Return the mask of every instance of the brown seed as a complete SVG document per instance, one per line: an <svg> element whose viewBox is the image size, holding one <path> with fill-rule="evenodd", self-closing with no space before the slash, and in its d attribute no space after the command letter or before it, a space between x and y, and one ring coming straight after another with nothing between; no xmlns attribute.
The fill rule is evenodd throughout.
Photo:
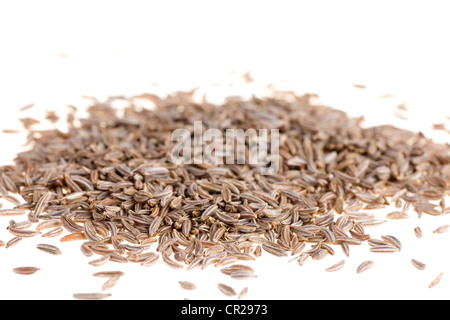
<svg viewBox="0 0 450 320"><path fill-rule="evenodd" d="M426 265L423 263L417 260L413 259L412 258L411 262L413 265L415 267L420 270L422 270L426 269Z"/></svg>
<svg viewBox="0 0 450 320"><path fill-rule="evenodd" d="M281 257L287 256L287 252L280 247L276 245L273 243L265 243L263 244L262 245L262 249L271 254L276 256Z"/></svg>
<svg viewBox="0 0 450 320"><path fill-rule="evenodd" d="M11 239L6 243L6 247L4 248L8 248L13 246L19 243L23 238L21 237L15 237Z"/></svg>
<svg viewBox="0 0 450 320"><path fill-rule="evenodd" d="M246 287L239 293L238 298L238 299L242 299L245 298L246 294L247 296L248 291L248 287Z"/></svg>
<svg viewBox="0 0 450 320"><path fill-rule="evenodd" d="M400 250L398 247L389 245L383 245L379 246L375 246L370 248L370 252L377 253L395 253L399 251Z"/></svg>
<svg viewBox="0 0 450 320"><path fill-rule="evenodd" d="M148 267L154 265L158 260L159 259L159 255L152 253L151 255L144 260L141 264L143 266Z"/></svg>
<svg viewBox="0 0 450 320"><path fill-rule="evenodd" d="M29 221L14 222L12 219L10 222L10 226L15 228L16 229L27 229L33 224Z"/></svg>
<svg viewBox="0 0 450 320"><path fill-rule="evenodd" d="M298 259L298 262L299 266L303 266L306 262L308 260L311 258L311 255L306 253L302 253Z"/></svg>
<svg viewBox="0 0 450 320"><path fill-rule="evenodd" d="M54 255L58 255L62 254L62 253L59 248L56 247L56 246L45 244L38 244L37 247L40 250L47 253Z"/></svg>
<svg viewBox="0 0 450 320"><path fill-rule="evenodd" d="M125 273L121 271L100 271L102 272L97 272L93 274L94 277L105 278L107 278L120 277L125 275Z"/></svg>
<svg viewBox="0 0 450 320"><path fill-rule="evenodd" d="M9 228L16 236L29 236L48 228L63 228L70 233L60 241L87 240L80 247L83 254L90 257L95 253L106 259L122 263L131 262L152 266L160 255L148 255L147 249L153 242L166 264L175 268L204 268L212 264L222 267L238 260L253 261L263 252L282 257L292 254L301 266L309 259L318 260L334 253L334 245L340 245L345 255L349 255L349 246L369 243L372 252L397 252L402 248L399 240L391 236L384 236L382 241L371 239L367 228L381 225L391 219L404 219L414 210L420 218L423 214L434 216L450 213L444 199L449 191L450 181L447 163L450 146L436 143L419 133L388 126L362 127L360 118L349 117L342 111L319 105L313 95L297 96L293 93L274 92L274 98L228 98L219 108L203 101L196 101L194 93L179 92L165 98L145 93L134 98L112 97L102 102L94 99L84 118L76 117L76 109L71 109L67 118L67 130L34 130L29 132L26 150L18 154L12 164L0 167L0 196L14 204L16 208L3 210L1 215L27 215L28 222L12 223ZM245 163L253 154L251 137L242 150L244 164L173 164L168 160L175 144L168 138L176 128L184 128L193 133L192 119L204 119L204 130L212 127L224 130L238 126L248 129L279 128L278 170L276 174L261 174L262 166ZM371 212L360 212L387 207L392 202L398 208L384 219L379 219ZM152 109L136 109L134 99L144 99L154 104ZM38 121L23 117L22 123L30 130ZM225 144L224 157L239 149ZM63 229L52 229L42 237L58 235ZM50 111L45 114L50 121L56 120L56 113ZM130 105L117 110L115 104L125 102ZM29 223L39 223L35 230L27 230ZM312 244L311 250L305 250L306 244ZM235 274L249 274L237 269ZM400 116L407 110L398 109Z"/></svg>
<svg viewBox="0 0 450 320"><path fill-rule="evenodd" d="M107 298L111 296L111 294L103 293L77 293L73 294L73 296L75 299L84 300L101 300Z"/></svg>
<svg viewBox="0 0 450 320"><path fill-rule="evenodd" d="M440 273L428 286L428 288L432 288L436 286L441 280L443 276L443 273Z"/></svg>
<svg viewBox="0 0 450 320"><path fill-rule="evenodd" d="M84 233L78 232L76 233L72 233L65 236L60 239L60 242L66 242L82 240L86 240L86 235L85 237Z"/></svg>
<svg viewBox="0 0 450 320"><path fill-rule="evenodd" d="M435 130L444 130L445 132L446 128L445 123L436 123L432 125L432 128Z"/></svg>
<svg viewBox="0 0 450 320"><path fill-rule="evenodd" d="M13 271L14 272L18 274L25 275L31 275L35 273L40 270L40 268L34 267L17 267L19 268L14 268Z"/></svg>
<svg viewBox="0 0 450 320"><path fill-rule="evenodd" d="M49 201L53 195L53 193L49 191L39 199L36 205L34 213L36 217L39 217L47 207L49 202Z"/></svg>
<svg viewBox="0 0 450 320"><path fill-rule="evenodd" d="M234 272L244 271L252 273L254 273L254 269L248 266L239 264L235 264L231 266L226 268L221 269L221 272L227 275L231 275Z"/></svg>
<svg viewBox="0 0 450 320"><path fill-rule="evenodd" d="M0 216L18 216L25 215L26 213L26 211L22 209L4 209L0 210Z"/></svg>
<svg viewBox="0 0 450 320"><path fill-rule="evenodd" d="M26 105L20 108L19 111L23 112L24 111L31 109L34 105L34 103L32 103L27 105Z"/></svg>
<svg viewBox="0 0 450 320"><path fill-rule="evenodd" d="M128 261L128 259L127 258L123 256L118 253L113 252L109 254L108 253L109 258L109 262L110 261L118 263L127 263Z"/></svg>
<svg viewBox="0 0 450 320"><path fill-rule="evenodd" d="M64 228L68 231L72 233L79 233L83 231L83 227L79 225L65 214L61 214L61 221Z"/></svg>
<svg viewBox="0 0 450 320"><path fill-rule="evenodd" d="M24 238L33 237L39 234L40 234L40 232L36 230L27 230L15 228L14 226L10 226L9 228L8 226L8 231L14 235L18 237Z"/></svg>
<svg viewBox="0 0 450 320"><path fill-rule="evenodd" d="M0 197L3 198L3 199L8 201L16 206L20 206L21 204L21 202L17 199L14 197L10 195L5 195Z"/></svg>
<svg viewBox="0 0 450 320"><path fill-rule="evenodd" d="M170 267L176 269L182 269L184 268L183 265L180 264L171 259L170 258L167 254L164 253L162 256L164 262Z"/></svg>
<svg viewBox="0 0 450 320"><path fill-rule="evenodd" d="M450 231L450 225L446 224L446 225L441 226L434 230L433 233L437 233L439 234L447 232L449 229Z"/></svg>
<svg viewBox="0 0 450 320"><path fill-rule="evenodd" d="M231 287L227 285L219 283L218 286L219 290L224 294L228 296L234 296L236 295L236 291Z"/></svg>
<svg viewBox="0 0 450 320"><path fill-rule="evenodd" d="M389 245L389 243L383 240L378 239L374 239L372 238L367 241L367 242L370 246L374 247L379 246L384 246Z"/></svg>
<svg viewBox="0 0 450 320"><path fill-rule="evenodd" d="M99 258L92 260L89 263L90 265L98 267L103 265L110 260L110 256L109 254L105 254Z"/></svg>
<svg viewBox="0 0 450 320"><path fill-rule="evenodd" d="M344 242L342 244L341 242L341 246L340 244L342 250L345 256L346 255L348 258L350 254L350 249L348 244Z"/></svg>
<svg viewBox="0 0 450 320"><path fill-rule="evenodd" d="M253 272L245 271L235 271L230 274L230 276L232 279L243 280L247 280L255 278L257 278L257 277Z"/></svg>
<svg viewBox="0 0 450 320"><path fill-rule="evenodd" d="M374 265L374 262L369 260L362 263L362 264L358 266L357 271L358 275L359 274L368 270Z"/></svg>
<svg viewBox="0 0 450 320"><path fill-rule="evenodd" d="M160 226L162 221L162 217L160 216L158 217L156 217L152 222L149 228L149 236L152 237L158 230Z"/></svg>
<svg viewBox="0 0 450 320"><path fill-rule="evenodd" d="M345 264L345 260L341 260L341 261L337 263L326 269L325 270L325 271L330 272L334 272L339 270L343 268Z"/></svg>
<svg viewBox="0 0 450 320"><path fill-rule="evenodd" d="M360 221L361 226L366 227L371 227L378 226L385 223L387 221L385 220L377 220L373 219L373 220Z"/></svg>
<svg viewBox="0 0 450 320"><path fill-rule="evenodd" d="M9 176L4 173L1 173L1 179L3 180L3 184L6 188L8 190L11 192L16 193L16 194L20 192L19 191L17 187L14 182L13 182ZM15 209L10 209L13 210L17 210Z"/></svg>
<svg viewBox="0 0 450 320"><path fill-rule="evenodd" d="M388 213L386 216L386 218L393 220L406 219L410 218L408 217L410 216L406 213L401 211L396 211L394 212Z"/></svg>
<svg viewBox="0 0 450 320"><path fill-rule="evenodd" d="M225 256L215 264L215 267L222 267L226 265L235 263L239 260L235 257L229 256Z"/></svg>
<svg viewBox="0 0 450 320"><path fill-rule="evenodd" d="M382 239L388 243L396 247L400 250L401 250L402 246L400 240L393 236L389 235L384 235L386 236L381 236Z"/></svg>
<svg viewBox="0 0 450 320"><path fill-rule="evenodd" d="M193 283L188 281L179 281L180 286L184 289L187 290L194 290L198 287Z"/></svg>
<svg viewBox="0 0 450 320"><path fill-rule="evenodd" d="M48 238L56 237L60 235L64 232L64 229L61 227L57 227L57 228L52 229L47 232L41 235L43 236L41 237Z"/></svg>
<svg viewBox="0 0 450 320"><path fill-rule="evenodd" d="M318 249L311 253L311 258L314 260L320 260L324 258L329 254L327 250L323 249Z"/></svg>
<svg viewBox="0 0 450 320"><path fill-rule="evenodd" d="M110 278L103 284L102 289L102 291L106 291L110 289L115 286L118 281L120 278L120 276L114 276Z"/></svg>
<svg viewBox="0 0 450 320"><path fill-rule="evenodd" d="M422 238L423 236L423 235L422 231L420 227L416 227L414 230L415 235L417 236L415 237Z"/></svg>

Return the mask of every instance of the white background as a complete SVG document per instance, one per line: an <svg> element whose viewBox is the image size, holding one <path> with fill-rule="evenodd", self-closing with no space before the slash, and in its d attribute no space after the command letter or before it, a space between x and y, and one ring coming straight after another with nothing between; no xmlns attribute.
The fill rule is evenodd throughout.
<svg viewBox="0 0 450 320"><path fill-rule="evenodd" d="M365 115L365 126L389 123L424 133L441 142L449 142L449 134L431 130L432 123L448 121L450 114L450 25L448 1L227 1L0 1L0 130L22 128L18 118L28 116L43 119L46 111L55 110L64 115L66 103L83 109L88 101L79 96L88 95L103 99L109 95L129 95L147 92L162 94L199 87L213 98L230 94L266 94L268 84L278 88L319 94L321 102L346 111L353 116ZM402 253L387 256L368 253L368 246L353 247L343 270L327 274L324 269L345 258L338 247L335 255L320 261L310 261L303 267L266 254L251 264L259 278L247 281L230 280L213 267L189 272L171 269L161 263L149 268L111 263L97 268L91 266L79 250L80 243L59 243L57 239L24 239L18 246L0 249L0 299L71 299L73 293L99 291L104 280L91 277L92 273L102 270L123 270L126 274L112 290L112 299L225 299L216 287L219 282L231 285L238 291L247 285L249 299L450 299L450 233L436 235L431 230L450 222L449 216L437 217L424 216L419 221L412 211L409 220L393 222L368 230L375 238L385 234L395 235L404 243ZM25 142L25 132L18 135L0 134L0 164L9 164ZM64 253L60 256L51 256L35 249L37 243L57 244ZM31 277L13 274L12 268L27 265L41 267L40 271ZM404 102L410 110L407 121L395 118L395 106ZM358 276L355 271L359 264L368 258L375 262L374 268ZM6 229L9 219L3 217L0 221L0 239L6 242L12 237ZM196 291L183 291L178 284L179 279L193 281L199 286ZM409 263L413 257L427 264L426 271L418 271ZM441 272L445 273L441 283L431 290L426 286ZM250 71L256 82L246 85L239 76ZM413 228L420 225L425 233L423 240L414 237ZM18 109L30 103L37 104L28 113L20 113ZM364 84L368 89L356 89L352 84ZM378 212L381 218L389 211ZM388 93L392 98L380 98Z"/></svg>

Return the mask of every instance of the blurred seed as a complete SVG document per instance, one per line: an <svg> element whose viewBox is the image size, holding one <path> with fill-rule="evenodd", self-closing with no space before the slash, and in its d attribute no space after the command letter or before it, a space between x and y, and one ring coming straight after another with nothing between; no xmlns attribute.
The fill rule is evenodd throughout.
<svg viewBox="0 0 450 320"><path fill-rule="evenodd" d="M415 235L417 236L415 237L422 238L423 236L423 235L422 231L420 227L416 227L414 230Z"/></svg>
<svg viewBox="0 0 450 320"><path fill-rule="evenodd" d="M75 299L84 300L101 300L107 298L111 296L111 294L103 293L77 293L73 294L73 296Z"/></svg>
<svg viewBox="0 0 450 320"><path fill-rule="evenodd" d="M228 296L234 296L236 295L236 291L231 287L227 285L219 283L218 286L219 290L224 294Z"/></svg>
<svg viewBox="0 0 450 320"><path fill-rule="evenodd" d="M254 273L247 271L235 271L230 274L230 276L232 279L243 280L247 280L252 279L257 277Z"/></svg>
<svg viewBox="0 0 450 320"><path fill-rule="evenodd" d="M105 278L120 277L125 275L125 273L121 271L100 271L102 272L97 272L93 274L94 277Z"/></svg>
<svg viewBox="0 0 450 320"><path fill-rule="evenodd" d="M434 230L433 233L436 233L441 234L447 232L449 229L450 231L450 225L446 224L446 225L441 226Z"/></svg>
<svg viewBox="0 0 450 320"><path fill-rule="evenodd" d="M238 299L242 299L247 295L248 291L248 287L246 287L239 293L238 298Z"/></svg>
<svg viewBox="0 0 450 320"><path fill-rule="evenodd" d="M25 275L31 275L35 273L40 270L40 268L34 267L17 267L19 268L14 268L13 271L14 272L18 274Z"/></svg>
<svg viewBox="0 0 450 320"><path fill-rule="evenodd" d="M436 286L441 280L443 276L443 273L440 273L428 286L428 288L432 288Z"/></svg>
<svg viewBox="0 0 450 320"><path fill-rule="evenodd" d="M411 261L414 267L415 267L420 270L424 270L426 267L427 266L423 263L417 260L413 259Z"/></svg>
<svg viewBox="0 0 450 320"><path fill-rule="evenodd" d="M110 278L103 284L102 289L102 291L106 291L110 289L115 286L118 281L119 281L120 277L121 276L114 276Z"/></svg>
<svg viewBox="0 0 450 320"><path fill-rule="evenodd" d="M187 290L194 290L198 287L193 283L188 281L179 281L180 286L184 289Z"/></svg>
<svg viewBox="0 0 450 320"><path fill-rule="evenodd" d="M337 263L326 269L325 270L325 271L330 272L334 272L339 270L343 268L345 264L345 260L341 260L341 261Z"/></svg>

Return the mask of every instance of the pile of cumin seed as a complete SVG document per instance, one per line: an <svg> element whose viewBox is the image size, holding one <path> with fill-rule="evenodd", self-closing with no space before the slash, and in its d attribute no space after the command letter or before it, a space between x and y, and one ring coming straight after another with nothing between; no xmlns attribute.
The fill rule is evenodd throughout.
<svg viewBox="0 0 450 320"><path fill-rule="evenodd" d="M67 133L57 130L36 131L29 127L30 149L17 155L14 164L0 167L0 194L15 204L15 208L0 210L2 216L26 216L31 225L26 228L13 224L7 229L18 239L40 235L43 230L50 228L50 236L60 236L63 228L70 233L63 241L77 239L86 240L80 247L85 256L101 255L89 263L98 266L108 261L140 263L145 266L153 265L160 257L169 266L175 268L204 268L212 264L218 267L244 260L254 260L264 251L277 256L293 255L301 266L307 259L319 260L333 253L337 245L348 255L349 245L359 245L372 239L364 228L384 223L385 219L370 213L370 209L381 209L392 203L400 210L387 214L386 219L402 219L410 210L419 214L442 215L450 212L445 203L450 187L450 146L435 143L421 134L389 126L363 128L361 118L355 119L338 110L310 103L311 95L245 99L234 96L221 105L195 101L192 93L179 92L164 98L148 94L130 98L112 98L89 107L89 117L74 120L75 116L69 117ZM192 129L194 121L202 121L206 129L215 128L224 131L230 128L279 129L281 138L279 172L274 175L260 175L259 167L248 165L176 165L171 162L170 154L174 145L170 138L173 131L179 128ZM400 248L390 242L371 240L378 252L396 252ZM134 105L135 98L151 100L155 109L141 109ZM115 100L125 100L130 106L120 110L113 108ZM22 199L13 200L17 193Z"/></svg>

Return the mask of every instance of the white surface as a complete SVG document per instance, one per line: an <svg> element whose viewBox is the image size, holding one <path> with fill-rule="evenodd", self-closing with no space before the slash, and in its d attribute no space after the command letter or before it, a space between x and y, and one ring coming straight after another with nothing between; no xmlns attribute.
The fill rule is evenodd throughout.
<svg viewBox="0 0 450 320"><path fill-rule="evenodd" d="M443 122L450 113L450 62L448 1L310 1L94 1L1 1L0 9L0 130L20 128L19 116L44 117L45 111L56 110L61 115L68 103L81 108L86 102L79 95L105 96L149 92L161 94L200 87L213 96L253 92L262 94L269 83L283 89L317 93L323 103L346 111L353 116L365 115L366 126L389 123L424 133L442 142L449 142L449 135L431 130L432 123ZM249 281L230 280L213 267L189 272L170 269L161 263L149 268L111 263L96 268L89 265L79 250L80 243L59 243L57 238L46 240L41 238L25 239L18 245L8 249L0 248L0 299L71 299L73 293L99 291L104 280L91 277L92 273L102 270L123 270L126 274L111 291L113 299L225 299L216 287L219 282L230 284L237 290L249 286L248 299L450 299L450 234L432 234L434 228L450 222L449 216L437 217L424 216L419 221L413 211L408 221L393 221L380 227L368 229L374 237L384 234L396 235L404 245L402 252L394 255L369 254L367 245L353 248L344 268L336 273L325 273L324 269L345 258L338 247L335 255L320 261L310 261L303 267L266 254L251 263L259 277ZM25 135L0 135L0 164L9 164L25 140ZM56 244L63 252L62 256L51 256L35 249L37 243ZM15 275L12 268L25 265L37 266L43 270L31 276ZM394 117L395 106L405 102L410 110L408 122ZM355 271L358 265L368 258L376 263L371 270L358 276ZM178 284L179 279L193 281L199 286L196 291L183 291ZM9 219L3 217L0 221L0 239L6 242L12 237L5 229ZM413 257L428 265L426 271L418 271L409 262ZM426 286L441 272L445 272L441 283L431 290ZM239 75L249 71L257 81L245 85ZM424 239L414 238L413 227L422 226ZM18 109L33 102L37 105L27 113L20 113ZM365 90L353 88L354 83L368 86ZM392 94L393 98L380 99L383 94Z"/></svg>

